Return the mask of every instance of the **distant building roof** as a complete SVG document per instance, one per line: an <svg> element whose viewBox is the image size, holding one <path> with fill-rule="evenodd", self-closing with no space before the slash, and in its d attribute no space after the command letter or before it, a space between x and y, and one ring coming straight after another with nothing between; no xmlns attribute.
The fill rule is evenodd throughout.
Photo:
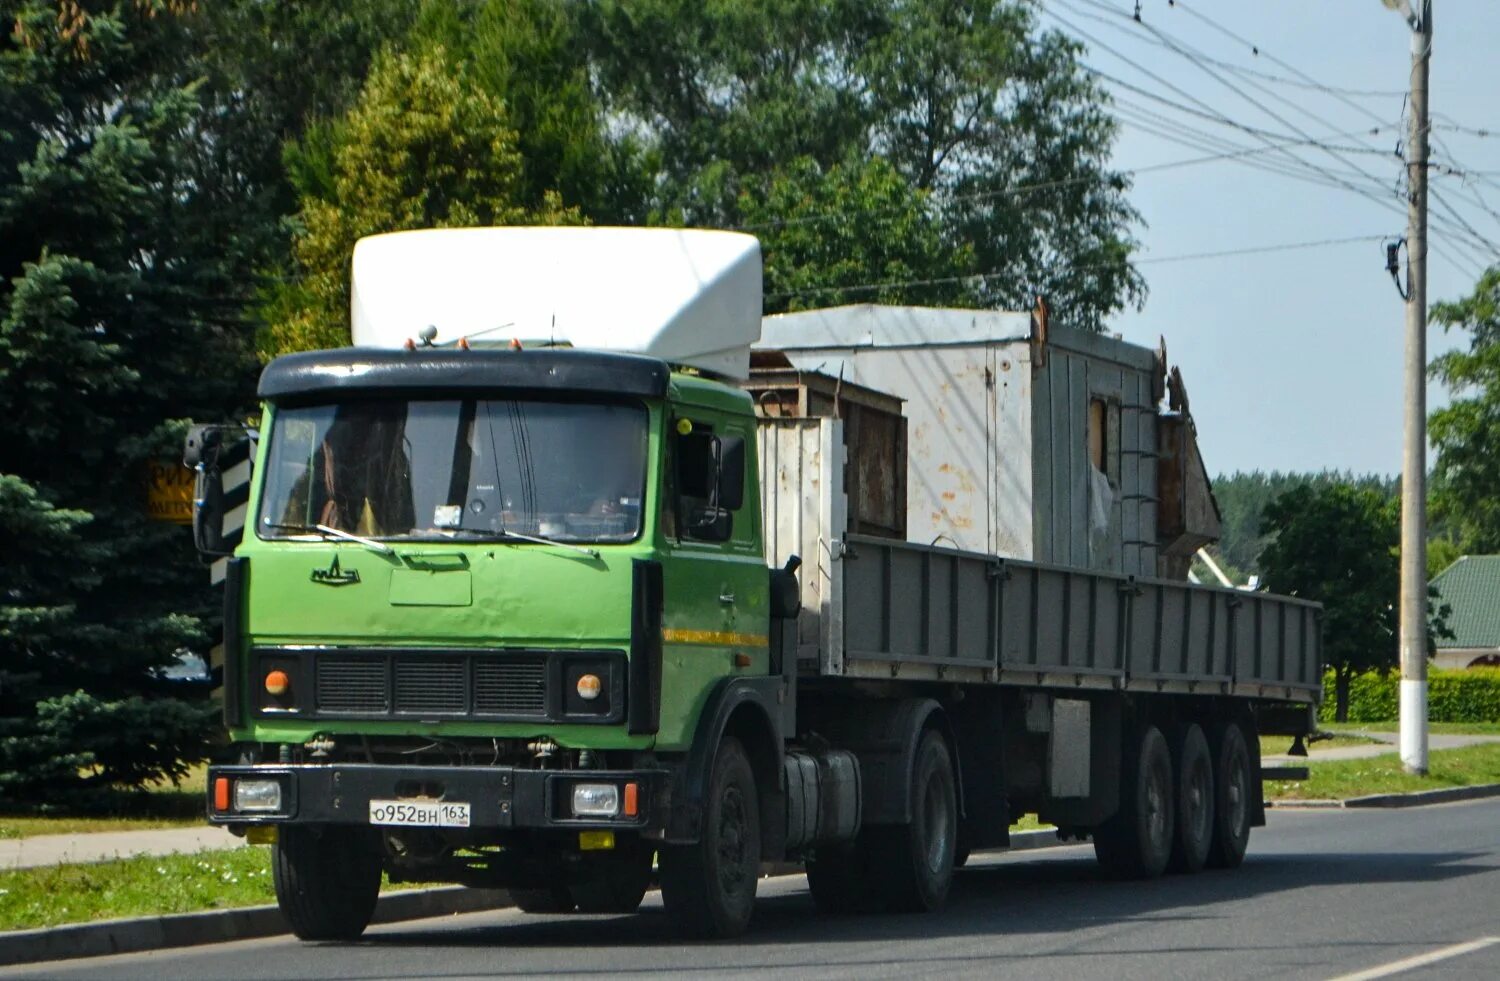
<svg viewBox="0 0 1500 981"><path fill-rule="evenodd" d="M1455 637L1437 639L1437 648L1500 648L1500 555L1464 556L1433 579L1431 584L1440 593L1435 605L1447 605L1452 608L1447 621Z"/></svg>

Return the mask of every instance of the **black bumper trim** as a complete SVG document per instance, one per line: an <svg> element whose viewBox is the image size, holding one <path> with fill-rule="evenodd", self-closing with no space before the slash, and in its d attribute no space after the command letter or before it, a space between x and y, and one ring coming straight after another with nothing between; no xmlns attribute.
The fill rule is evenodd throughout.
<svg viewBox="0 0 1500 981"><path fill-rule="evenodd" d="M648 832L664 829L668 792L668 772L657 770L535 770L506 767L424 767L371 764L322 764L276 765L210 766L208 777L208 820L215 825L271 824L369 824L369 801L393 799L436 799L470 804L470 827L458 831L615 829ZM581 819L560 813L564 791L575 783L633 783L640 784L638 815L603 819ZM217 777L276 777L285 780L281 814L220 812L213 807L213 789Z"/></svg>

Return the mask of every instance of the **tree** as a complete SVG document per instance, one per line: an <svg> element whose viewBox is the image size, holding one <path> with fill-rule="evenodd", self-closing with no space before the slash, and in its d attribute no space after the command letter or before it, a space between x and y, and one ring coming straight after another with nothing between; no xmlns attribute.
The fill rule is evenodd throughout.
<svg viewBox="0 0 1500 981"><path fill-rule="evenodd" d="M1452 397L1448 405L1430 413L1429 434L1437 453L1434 493L1435 515L1448 524L1464 551L1484 553L1500 552L1500 265L1486 270L1471 295L1458 301L1435 304L1431 318L1449 330L1461 330L1469 333L1469 348L1445 353L1434 360L1431 373L1448 385Z"/></svg>
<svg viewBox="0 0 1500 981"><path fill-rule="evenodd" d="M206 752L214 713L206 703L177 697L156 674L181 651L204 645L216 598L193 556L187 530L147 520L143 465L178 454L182 418L223 418L240 404L253 364L236 308L249 295L241 276L242 240L211 219L222 184L201 169L198 89L161 69L184 56L183 2L92 3L0 0L0 231L0 455L0 799L12 802L180 775Z"/></svg>
<svg viewBox="0 0 1500 981"><path fill-rule="evenodd" d="M1299 485L1281 493L1265 509L1262 526L1272 537L1259 556L1268 590L1324 603L1323 635L1325 662L1335 673L1336 721L1346 722L1350 682L1355 675L1366 670L1390 670L1399 659L1399 501L1374 489L1341 483ZM1446 605L1434 607L1435 593L1429 589L1428 657L1434 652L1436 636L1451 636L1446 619L1450 611Z"/></svg>
<svg viewBox="0 0 1500 981"><path fill-rule="evenodd" d="M581 220L576 210L565 207L555 192L545 190L534 208L527 207L522 158L503 101L476 84L465 65L454 61L443 47L433 46L411 52L391 52L378 58L355 105L322 136L327 169L307 166L300 173L301 208L293 244L291 276L271 290L265 314L268 327L258 344L263 358L290 351L346 346L349 342L350 255L359 237L404 229L505 224L566 224Z"/></svg>
<svg viewBox="0 0 1500 981"><path fill-rule="evenodd" d="M907 303L937 305L972 305L972 295L964 275L972 270L972 251L947 239L928 204L929 193L911 188L889 163L877 157L824 168L804 156L772 172L761 192L743 191L739 206L749 228L760 236L765 250L765 309L767 313L852 302ZM826 284L865 281L869 276L879 282L920 284L847 292Z"/></svg>
<svg viewBox="0 0 1500 981"><path fill-rule="evenodd" d="M1125 201L1126 180L1105 166L1114 129L1101 88L1080 67L1075 43L1038 27L1033 6L1011 0L949 0L928 4L873 0L603 0L590 6L581 26L592 48L601 95L623 130L640 135L656 177L649 210L656 221L764 231L768 188L788 179L788 168L832 174L856 161L879 160L901 176L957 264L943 271L950 277L980 275L944 302L1029 309L1037 293L1046 293L1059 322L1097 330L1107 315L1143 297L1144 284L1128 262L1135 245L1127 229L1138 217ZM806 307L842 288L849 297L867 299L880 290L848 288L885 282L879 254L871 266L847 261L831 272L815 262L844 248L860 216L829 212L818 222L804 205L793 259L778 258L776 236L765 239L766 260L805 292L782 300ZM808 257L807 269L792 272L796 257Z"/></svg>
<svg viewBox="0 0 1500 981"><path fill-rule="evenodd" d="M1304 485L1283 492L1266 507L1262 526L1275 536L1259 555L1267 587L1271 591L1315 600L1324 603L1323 635L1325 662L1335 671L1336 721L1347 720L1349 684L1355 674L1371 669L1388 670L1398 662L1399 522L1397 509L1377 492L1339 483L1320 486Z"/></svg>

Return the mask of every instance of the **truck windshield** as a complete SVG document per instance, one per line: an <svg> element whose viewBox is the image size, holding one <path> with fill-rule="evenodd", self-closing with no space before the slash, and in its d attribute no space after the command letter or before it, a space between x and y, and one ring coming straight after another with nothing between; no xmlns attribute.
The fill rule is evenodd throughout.
<svg viewBox="0 0 1500 981"><path fill-rule="evenodd" d="M282 538L315 531L317 524L374 539L443 540L458 538L503 538L506 532L568 542L617 542L633 540L640 532L647 448L647 414L643 406L515 400L402 400L385 398L279 409L275 416L259 520L262 538Z"/></svg>

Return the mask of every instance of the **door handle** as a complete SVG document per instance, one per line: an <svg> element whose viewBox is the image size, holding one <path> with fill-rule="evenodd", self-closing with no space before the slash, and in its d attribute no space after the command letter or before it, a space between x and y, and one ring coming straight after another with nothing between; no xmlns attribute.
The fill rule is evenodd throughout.
<svg viewBox="0 0 1500 981"><path fill-rule="evenodd" d="M734 593L730 592L720 593L719 600L720 603L726 605L733 605L736 598Z"/></svg>

